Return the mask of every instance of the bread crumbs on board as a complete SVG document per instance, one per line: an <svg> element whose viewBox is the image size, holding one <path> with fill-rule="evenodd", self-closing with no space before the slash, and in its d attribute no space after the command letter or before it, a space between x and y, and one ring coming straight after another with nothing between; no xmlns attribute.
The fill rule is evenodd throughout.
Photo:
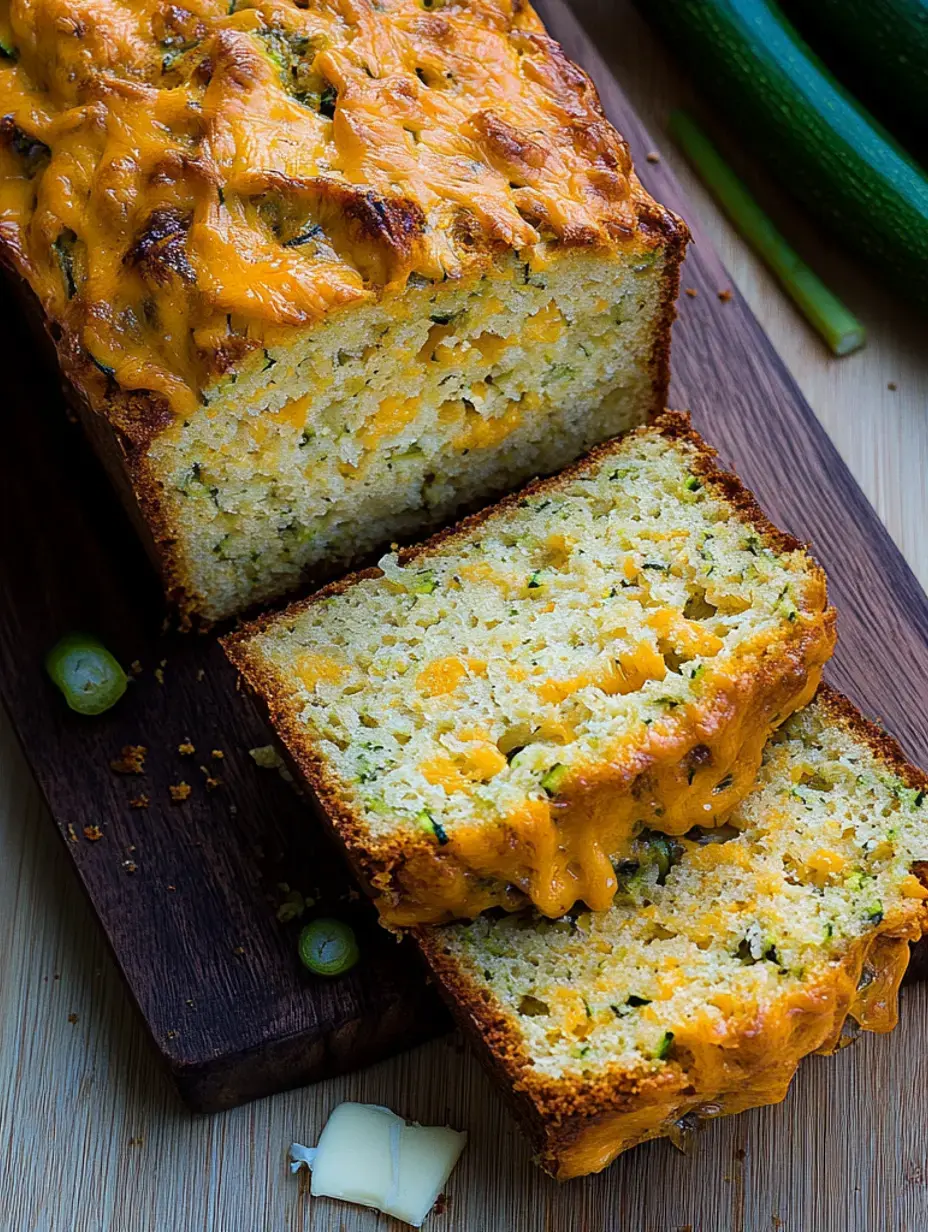
<svg viewBox="0 0 928 1232"><path fill-rule="evenodd" d="M103 830L97 825L88 825L83 828L83 834L88 841L95 842L100 840L103 836Z"/></svg>
<svg viewBox="0 0 928 1232"><path fill-rule="evenodd" d="M76 843L79 841L76 831L73 824L69 823L67 827L67 834L69 841Z"/></svg>
<svg viewBox="0 0 928 1232"><path fill-rule="evenodd" d="M687 296L691 298L696 298L698 295L698 289L694 287L688 287L684 289Z"/></svg>
<svg viewBox="0 0 928 1232"><path fill-rule="evenodd" d="M178 784L170 785L168 789L173 803L179 803L187 800L191 793L192 789L188 783L182 781Z"/></svg>
<svg viewBox="0 0 928 1232"><path fill-rule="evenodd" d="M162 668L159 667L154 670L154 675L159 685L164 685L164 673Z"/></svg>
<svg viewBox="0 0 928 1232"><path fill-rule="evenodd" d="M68 1014L67 1020L71 1025L75 1025L79 1019L77 1013L73 1012Z"/></svg>
<svg viewBox="0 0 928 1232"><path fill-rule="evenodd" d="M191 756L196 752L195 747L188 737L180 743L177 750L182 756Z"/></svg>
<svg viewBox="0 0 928 1232"><path fill-rule="evenodd" d="M730 289L722 289L717 292L718 299L724 303L730 302L734 296Z"/></svg>
<svg viewBox="0 0 928 1232"><path fill-rule="evenodd" d="M129 799L129 807L133 809L147 809L150 803L150 799L144 792L136 796Z"/></svg>
<svg viewBox="0 0 928 1232"><path fill-rule="evenodd" d="M211 757L214 759L220 760L224 759L225 755L222 749L213 749L211 752Z"/></svg>
<svg viewBox="0 0 928 1232"><path fill-rule="evenodd" d="M132 661L129 667L129 674L134 677L135 677L141 674L143 670L140 660L136 659Z"/></svg>
<svg viewBox="0 0 928 1232"><path fill-rule="evenodd" d="M146 746L136 745L126 745L121 749L119 757L110 761L110 767L115 773L141 775L145 773L144 763L148 751Z"/></svg>
<svg viewBox="0 0 928 1232"><path fill-rule="evenodd" d="M205 669L201 668L197 670L196 679L198 682L202 682L206 678L206 673Z"/></svg>

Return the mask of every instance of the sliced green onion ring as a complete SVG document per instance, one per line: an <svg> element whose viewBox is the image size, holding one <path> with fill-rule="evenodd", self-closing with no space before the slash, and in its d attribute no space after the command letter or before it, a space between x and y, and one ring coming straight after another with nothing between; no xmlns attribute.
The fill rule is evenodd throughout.
<svg viewBox="0 0 928 1232"><path fill-rule="evenodd" d="M298 947L301 960L308 969L318 975L333 976L343 974L355 966L360 956L354 931L349 924L330 918L319 918L304 927L300 933Z"/></svg>

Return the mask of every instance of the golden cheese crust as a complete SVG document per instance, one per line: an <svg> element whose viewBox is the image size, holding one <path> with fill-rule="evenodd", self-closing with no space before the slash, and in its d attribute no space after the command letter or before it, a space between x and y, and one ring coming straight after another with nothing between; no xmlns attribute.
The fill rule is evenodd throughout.
<svg viewBox="0 0 928 1232"><path fill-rule="evenodd" d="M605 119L593 85L548 36L526 0L188 0L188 6L149 0L2 0L0 10L0 252L38 296L54 331L65 373L133 446L142 447L178 415L197 407L201 392L221 375L242 369L252 354L346 306L402 291L411 278L437 280L474 275L507 250L539 256L556 247L651 248L681 241L682 224L648 197L632 172L627 146Z"/></svg>

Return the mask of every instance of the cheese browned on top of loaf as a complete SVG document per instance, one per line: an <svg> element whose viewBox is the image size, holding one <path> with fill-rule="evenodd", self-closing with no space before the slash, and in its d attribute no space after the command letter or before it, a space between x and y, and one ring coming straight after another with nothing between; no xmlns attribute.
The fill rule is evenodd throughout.
<svg viewBox="0 0 928 1232"><path fill-rule="evenodd" d="M671 318L686 228L645 193L586 76L566 59L525 0L187 0L0 0L0 253L37 295L89 430L150 539L170 592L184 610L213 620L291 588L304 573L345 561L562 465L598 440L641 421L664 404Z"/></svg>
<svg viewBox="0 0 928 1232"><path fill-rule="evenodd" d="M928 927L928 777L907 765L897 745L859 716L846 700L824 688L816 700L779 729L767 747L757 786L720 831L693 830L664 849L654 840L620 868L620 888L609 911L580 911L555 921L525 913L418 931L418 939L459 1023L523 1117L546 1169L563 1179L601 1170L622 1151L652 1137L669 1136L678 1142L702 1120L782 1100L802 1056L836 1049L848 1017L867 1030L886 1031L896 1025L898 988L909 959L909 947Z"/></svg>
<svg viewBox="0 0 928 1232"><path fill-rule="evenodd" d="M408 550L224 639L225 649L266 705L276 730L313 790L387 922L394 925L472 916L493 905L515 907L528 898L548 915L559 916L580 899L595 910L609 906L617 886L612 862L648 827L674 834L719 823L751 788L769 732L811 697L834 642L834 612L827 607L824 575L797 541L773 528L735 478L716 469L711 450L689 429L687 416L667 413L654 424L598 448L576 466L507 500L418 549Z"/></svg>

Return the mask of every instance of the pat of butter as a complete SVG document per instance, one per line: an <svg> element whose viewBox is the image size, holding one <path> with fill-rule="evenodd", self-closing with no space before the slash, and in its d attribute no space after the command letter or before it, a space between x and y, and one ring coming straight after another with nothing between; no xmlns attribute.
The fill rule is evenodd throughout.
<svg viewBox="0 0 928 1232"><path fill-rule="evenodd" d="M466 1143L466 1134L442 1127L426 1127L408 1123L385 1107L345 1102L334 1109L314 1150L293 1143L290 1152L293 1172L305 1164L312 1169L312 1196L327 1196L372 1207L419 1228L441 1192Z"/></svg>

